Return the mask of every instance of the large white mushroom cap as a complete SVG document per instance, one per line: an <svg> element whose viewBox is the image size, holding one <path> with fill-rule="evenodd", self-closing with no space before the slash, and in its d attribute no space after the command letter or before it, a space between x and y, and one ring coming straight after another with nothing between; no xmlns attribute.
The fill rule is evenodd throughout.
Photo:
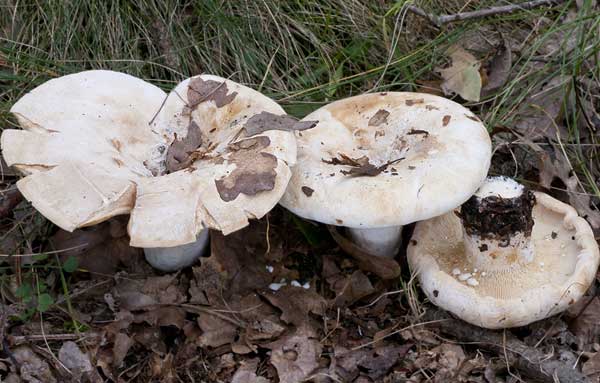
<svg viewBox="0 0 600 383"><path fill-rule="evenodd" d="M93 70L70 75L48 81L22 97L11 109L23 130L9 129L2 133L1 144L5 161L27 175L17 183L19 190L45 216L61 228L69 231L105 220L115 215L130 213L129 231L132 245L142 247L167 247L192 243L203 228L214 228L226 234L244 227L250 218L260 218L278 202L287 185L296 156L295 138L290 131L255 129L256 135L249 137L245 127L250 118L266 112L277 116L285 114L283 109L274 101L254 90L217 76L204 75L185 80L168 95L158 88L135 77L111 71Z"/></svg>
<svg viewBox="0 0 600 383"><path fill-rule="evenodd" d="M533 261L529 263L519 262L517 255L506 260L514 263L507 268L482 272L466 258L461 220L452 212L418 223L407 250L408 261L412 271L417 273L421 287L432 303L453 313L465 321L486 328L504 328L520 326L551 316L564 310L581 298L594 280L600 260L598 247L589 224L571 207L539 191L535 196L536 202L532 212L534 223L531 236L534 252ZM466 283L473 279L477 283Z"/></svg>
<svg viewBox="0 0 600 383"><path fill-rule="evenodd" d="M491 140L483 124L472 112L456 103L444 98L428 94L401 92L389 92L356 96L331 103L308 115L304 120L318 120L317 127L297 134L298 144L298 160L287 190L280 203L295 214L324 223L355 228L374 228L402 225L440 215L460 205L474 193L486 177L491 157Z"/></svg>

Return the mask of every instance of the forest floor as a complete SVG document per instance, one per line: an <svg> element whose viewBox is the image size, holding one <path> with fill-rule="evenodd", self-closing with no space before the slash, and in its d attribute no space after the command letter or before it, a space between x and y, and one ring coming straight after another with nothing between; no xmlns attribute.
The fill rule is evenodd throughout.
<svg viewBox="0 0 600 383"><path fill-rule="evenodd" d="M211 231L211 251L195 265L168 275L149 268L140 250L129 246L125 216L71 234L55 227L22 198L15 185L19 175L2 162L0 180L0 381L13 382L391 382L600 382L600 284L596 281L582 300L564 313L523 327L496 331L479 329L454 318L429 303L406 264L405 255L413 225L406 226L404 246L395 259L402 273L392 280L369 262L359 262L339 248L325 227L301 219L280 207L248 227L227 237ZM463 20L436 16L462 14L512 3L484 0L368 1L350 0L220 1L28 1L6 0L0 3L0 129L19 127L9 110L22 95L49 79L87 69L111 69L137 76L168 91L183 79L202 72L223 76L258 90L278 101L288 113L300 118L331 101L367 92L414 91L444 95L471 109L484 122L493 138L494 152L490 174L511 176L534 190L541 190L571 205L590 223L598 240L600 233L600 9L594 0L563 1Z"/></svg>

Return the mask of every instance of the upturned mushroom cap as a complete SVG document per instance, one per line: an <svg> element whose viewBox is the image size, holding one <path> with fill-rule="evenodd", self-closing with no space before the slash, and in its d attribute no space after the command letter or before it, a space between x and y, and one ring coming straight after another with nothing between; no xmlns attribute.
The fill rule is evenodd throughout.
<svg viewBox="0 0 600 383"><path fill-rule="evenodd" d="M491 153L490 137L481 121L469 110L447 99L429 94L402 92L390 92L356 96L331 103L306 116L304 120L319 120L317 127L297 134L298 160L286 192L280 203L295 214L327 224L357 228L373 228L402 225L442 214L460 205L473 194L485 178L490 163Z"/></svg>
<svg viewBox="0 0 600 383"><path fill-rule="evenodd" d="M168 95L158 88L137 78L117 72L94 70L61 77L44 83L20 99L11 109L24 130L5 129L1 138L4 160L27 175L17 183L19 190L43 215L62 228L69 231L103 221L114 215L132 213L129 225L132 246L144 247L169 247L194 242L198 233L207 226L228 233L246 226L249 218L260 218L275 205L283 193L291 174L289 168L296 160L296 147L293 132L267 129L249 138L245 125L252 117L264 112L283 116L284 110L271 99L251 89L220 77L204 75L185 80Z"/></svg>
<svg viewBox="0 0 600 383"><path fill-rule="evenodd" d="M533 213L534 224L531 236L534 252L534 261L524 264L517 264L515 255L515 267L507 270L489 271L482 275L481 270L474 273L475 269L465 256L462 225L460 219L452 212L417 224L407 250L408 261L412 271L417 274L421 287L432 303L453 313L465 321L486 328L504 328L520 326L551 316L564 310L583 295L595 278L600 259L598 247L589 224L571 207L543 193L536 192ZM461 281L457 272L476 275L477 285L471 285Z"/></svg>

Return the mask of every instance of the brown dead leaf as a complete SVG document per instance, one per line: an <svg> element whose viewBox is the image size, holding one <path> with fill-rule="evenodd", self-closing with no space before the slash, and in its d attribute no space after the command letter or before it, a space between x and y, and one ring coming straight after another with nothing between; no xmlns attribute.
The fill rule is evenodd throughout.
<svg viewBox="0 0 600 383"><path fill-rule="evenodd" d="M246 323L244 337L247 343L251 344L255 342L261 342L274 339L281 335L286 329L279 319L279 315L273 307L261 300L257 294L251 293L241 299L239 308L235 307Z"/></svg>
<svg viewBox="0 0 600 383"><path fill-rule="evenodd" d="M567 315L572 318L569 328L574 335L578 338L578 343L581 350L592 343L597 342L598 337L600 334L600 297L589 297L587 296L568 308Z"/></svg>
<svg viewBox="0 0 600 383"><path fill-rule="evenodd" d="M232 378L231 383L269 383L269 380L261 376L257 376L256 372L258 367L259 359L257 358L253 358L242 361L240 366L235 373Z"/></svg>
<svg viewBox="0 0 600 383"><path fill-rule="evenodd" d="M119 368L123 363L124 360L128 353L130 348L135 344L134 340L127 335L123 333L117 333L114 338L113 353L113 357L112 364L115 368Z"/></svg>
<svg viewBox="0 0 600 383"><path fill-rule="evenodd" d="M93 381L100 382L101 380L92 364L88 355L82 352L75 342L69 341L63 343L59 351L58 356L59 360L70 370L73 375L73 378L77 381L82 381L84 380L89 382Z"/></svg>
<svg viewBox="0 0 600 383"><path fill-rule="evenodd" d="M264 346L271 349L270 363L277 369L280 383L295 383L300 382L309 377L314 370L319 366L318 362L322 349L322 347L318 340L314 338L310 331L304 327L297 330L292 334L283 337L277 341Z"/></svg>
<svg viewBox="0 0 600 383"><path fill-rule="evenodd" d="M348 277L344 277L340 276L331 287L336 293L336 296L333 303L338 307L343 307L351 304L371 294L375 291L368 277L363 272L358 270Z"/></svg>
<svg viewBox="0 0 600 383"><path fill-rule="evenodd" d="M340 234L337 227L329 225L328 228L333 238L336 242L345 252L353 257L357 262L361 270L372 272L381 278L386 279L394 279L400 275L400 266L396 261L390 258L370 255L351 241Z"/></svg>
<svg viewBox="0 0 600 383"><path fill-rule="evenodd" d="M600 211L591 207L591 196L586 193L580 186L578 179L571 167L569 160L565 158L563 153L558 149L554 151L556 158L553 162L548 152L539 152L539 159L538 163L540 184L546 188L550 188L553 180L556 178L560 179L566 187L568 193L570 205L574 207L580 215L586 219L595 230L600 229Z"/></svg>
<svg viewBox="0 0 600 383"><path fill-rule="evenodd" d="M188 167L199 158L194 151L198 149L202 144L202 134L199 126L193 121L193 120L189 123L186 136L178 140L177 135L167 150L166 161L166 167L168 173L179 171Z"/></svg>
<svg viewBox="0 0 600 383"><path fill-rule="evenodd" d="M382 124L387 123L387 119L390 114L390 112L386 110L382 109L380 109L369 119L368 124L368 126L378 126Z"/></svg>
<svg viewBox="0 0 600 383"><path fill-rule="evenodd" d="M436 375L436 381L442 382L454 380L458 374L461 366L466 358L465 353L459 345L445 343L431 350L432 353L437 356L437 361L438 367Z"/></svg>
<svg viewBox="0 0 600 383"><path fill-rule="evenodd" d="M245 296L255 290L264 289L271 283L272 275L266 270L264 258L265 246L264 222L252 221L249 226L224 237L220 231L210 231L211 256L203 259L195 281L191 283L203 291L207 302L212 305L218 305L225 301L229 301L233 295ZM193 299L196 299L196 294L190 289ZM204 284L206 278L211 281Z"/></svg>
<svg viewBox="0 0 600 383"><path fill-rule="evenodd" d="M600 352L595 352L589 359L582 364L582 373L590 379L590 381L597 382L600 377Z"/></svg>
<svg viewBox="0 0 600 383"><path fill-rule="evenodd" d="M371 379L377 381L387 374L392 367L397 363L399 359L404 357L414 344L406 344L404 345L388 345L375 348L376 349L361 348L354 350L350 350L340 346L335 346L334 353L337 366L343 370L338 372L345 376L347 381L351 381L360 371L364 371Z"/></svg>
<svg viewBox="0 0 600 383"><path fill-rule="evenodd" d="M352 158L342 153L338 153L339 158L335 157L329 160L322 159L322 162L332 165L341 165L350 167L350 170L339 170L342 174L355 177L362 176L376 176L388 168L387 167L404 159L404 157L389 161L380 166L376 166L372 164L367 156L363 156L359 158Z"/></svg>
<svg viewBox="0 0 600 383"><path fill-rule="evenodd" d="M182 380L177 378L178 374L175 368L173 355L169 354L162 356L158 354L152 354L150 358L149 366L151 373L152 377L158 379L152 381L159 381L162 383L174 383Z"/></svg>
<svg viewBox="0 0 600 383"><path fill-rule="evenodd" d="M199 339L199 344L202 346L218 347L226 344L230 344L234 343L237 333L237 326L216 316L208 314L200 314L197 319L198 324L203 333L202 334Z"/></svg>
<svg viewBox="0 0 600 383"><path fill-rule="evenodd" d="M444 93L441 88L442 80L416 80L417 87L416 91L422 93L426 93L435 95L440 96L444 96Z"/></svg>
<svg viewBox="0 0 600 383"><path fill-rule="evenodd" d="M155 326L156 327L143 327L135 331L134 338L135 341L145 347L146 349L151 351L160 355L164 355L167 351L167 347L163 339L160 328Z"/></svg>
<svg viewBox="0 0 600 383"><path fill-rule="evenodd" d="M120 279L118 284L115 286L113 296L119 299L121 309L131 311L152 309L159 304L174 304L186 302L185 292L179 283L179 279L177 274L155 277L150 277L145 280L124 279Z"/></svg>
<svg viewBox="0 0 600 383"><path fill-rule="evenodd" d="M300 121L294 117L289 115L278 115L265 111L263 111L249 118L244 127L247 136L250 137L264 132L270 130L295 131L301 131L313 128L317 125L318 121Z"/></svg>
<svg viewBox="0 0 600 383"><path fill-rule="evenodd" d="M448 68L439 68L437 69L444 80L441 87L445 94L448 95L456 93L464 99L468 101L479 101L482 86L482 82L479 70L480 64L478 60L472 55L459 46L453 45L446 53L450 58L452 62Z"/></svg>
<svg viewBox="0 0 600 383"><path fill-rule="evenodd" d="M17 188L13 188L6 190L0 191L0 219L4 218L10 215L15 207L24 199L22 195Z"/></svg>
<svg viewBox="0 0 600 383"><path fill-rule="evenodd" d="M78 269L89 271L92 277L98 277L104 275L114 275L121 263L134 269L144 264L141 249L129 246L129 238L126 231L127 223L120 218L114 218L108 221L88 228L78 229L71 233L60 229L50 238L53 248L60 251L59 258L64 263L70 257L77 258Z"/></svg>
<svg viewBox="0 0 600 383"><path fill-rule="evenodd" d="M237 167L227 176L215 181L216 186L220 196L223 201L228 202L235 200L240 193L247 195L254 195L260 192L265 191L273 190L277 173L274 171L277 166L277 157L269 153L260 151L270 145L270 139L266 136L260 136L243 140L230 145L230 153L227 159L230 163L234 163Z"/></svg>
<svg viewBox="0 0 600 383"><path fill-rule="evenodd" d="M228 88L226 82L219 82L212 80L208 80L204 81L201 77L196 77L189 82L187 95L189 107L192 109L203 102L214 101L217 107L220 108L232 102L237 95L237 91L228 95Z"/></svg>
<svg viewBox="0 0 600 383"><path fill-rule="evenodd" d="M299 327L309 322L310 318L309 314L323 315L327 304L324 298L316 292L299 287L287 286L282 286L278 291L266 290L260 293L265 298L273 305L282 311L281 318L284 322L295 325Z"/></svg>
<svg viewBox="0 0 600 383"><path fill-rule="evenodd" d="M134 321L137 323L145 322L152 326L173 326L182 329L185 321L185 312L183 309L176 307L160 307L135 315Z"/></svg>
<svg viewBox="0 0 600 383"><path fill-rule="evenodd" d="M53 374L47 362L42 359L28 346L20 346L10 351L12 352L12 356L19 366L13 366L18 369L22 381L29 383L55 383L56 379Z"/></svg>
<svg viewBox="0 0 600 383"><path fill-rule="evenodd" d="M548 138L555 141L558 133L564 137L568 137L568 132L557 124L561 115L564 101L566 96L567 85L570 79L565 76L558 76L532 90L530 97L525 100L518 111L515 123L515 129L530 140L536 140L542 138Z"/></svg>
<svg viewBox="0 0 600 383"><path fill-rule="evenodd" d="M487 82L481 91L482 96L488 96L500 88L505 84L509 77L512 65L512 53L508 41L504 40L503 44L497 51L490 61L487 70Z"/></svg>

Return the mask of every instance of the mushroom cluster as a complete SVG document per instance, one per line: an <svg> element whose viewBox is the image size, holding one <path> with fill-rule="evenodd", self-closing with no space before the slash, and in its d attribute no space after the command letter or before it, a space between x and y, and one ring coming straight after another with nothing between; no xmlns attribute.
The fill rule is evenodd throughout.
<svg viewBox="0 0 600 383"><path fill-rule="evenodd" d="M541 192L533 192L513 180L503 177L490 177L479 189L456 213L452 212L417 224L407 251L409 265L418 275L421 287L432 302L470 323L487 328L503 328L521 326L561 312L580 299L594 280L600 260L598 247L589 224L571 207Z"/></svg>
<svg viewBox="0 0 600 383"><path fill-rule="evenodd" d="M248 218L260 218L276 205L286 187L291 174L290 167L296 162L296 141L290 130L297 122L286 114L277 103L256 91L220 77L201 75L183 81L168 95L155 86L132 76L112 71L92 70L53 79L39 86L18 100L11 109L23 129L6 129L1 136L1 145L5 162L27 175L16 183L20 191L41 213L58 226L68 231L98 223L118 214L131 214L128 228L132 246L145 248L148 261L160 270L174 270L192 263L206 246L209 227L227 234L248 225Z"/></svg>
<svg viewBox="0 0 600 383"><path fill-rule="evenodd" d="M556 314L576 302L593 282L600 260L600 254L589 224L570 206L504 177L486 178L491 159L491 140L483 123L469 110L445 98L427 94L400 92L365 94L330 103L299 121L287 115L277 103L256 91L218 76L202 75L184 80L169 94L144 81L122 73L94 69L45 82L21 98L11 109L23 129L4 129L0 142L6 162L26 175L16 183L22 194L47 218L66 231L95 224L120 214L131 214L128 227L132 246L145 248L146 259L155 267L168 272L192 264L206 248L209 228L228 234L247 226L249 219L262 217L278 203L299 216L329 225L337 241L346 241L366 255L389 263L400 248L402 225L418 222L407 249L408 261L430 301L476 325L489 328L517 327ZM335 227L344 227L353 243L347 240Z"/></svg>

